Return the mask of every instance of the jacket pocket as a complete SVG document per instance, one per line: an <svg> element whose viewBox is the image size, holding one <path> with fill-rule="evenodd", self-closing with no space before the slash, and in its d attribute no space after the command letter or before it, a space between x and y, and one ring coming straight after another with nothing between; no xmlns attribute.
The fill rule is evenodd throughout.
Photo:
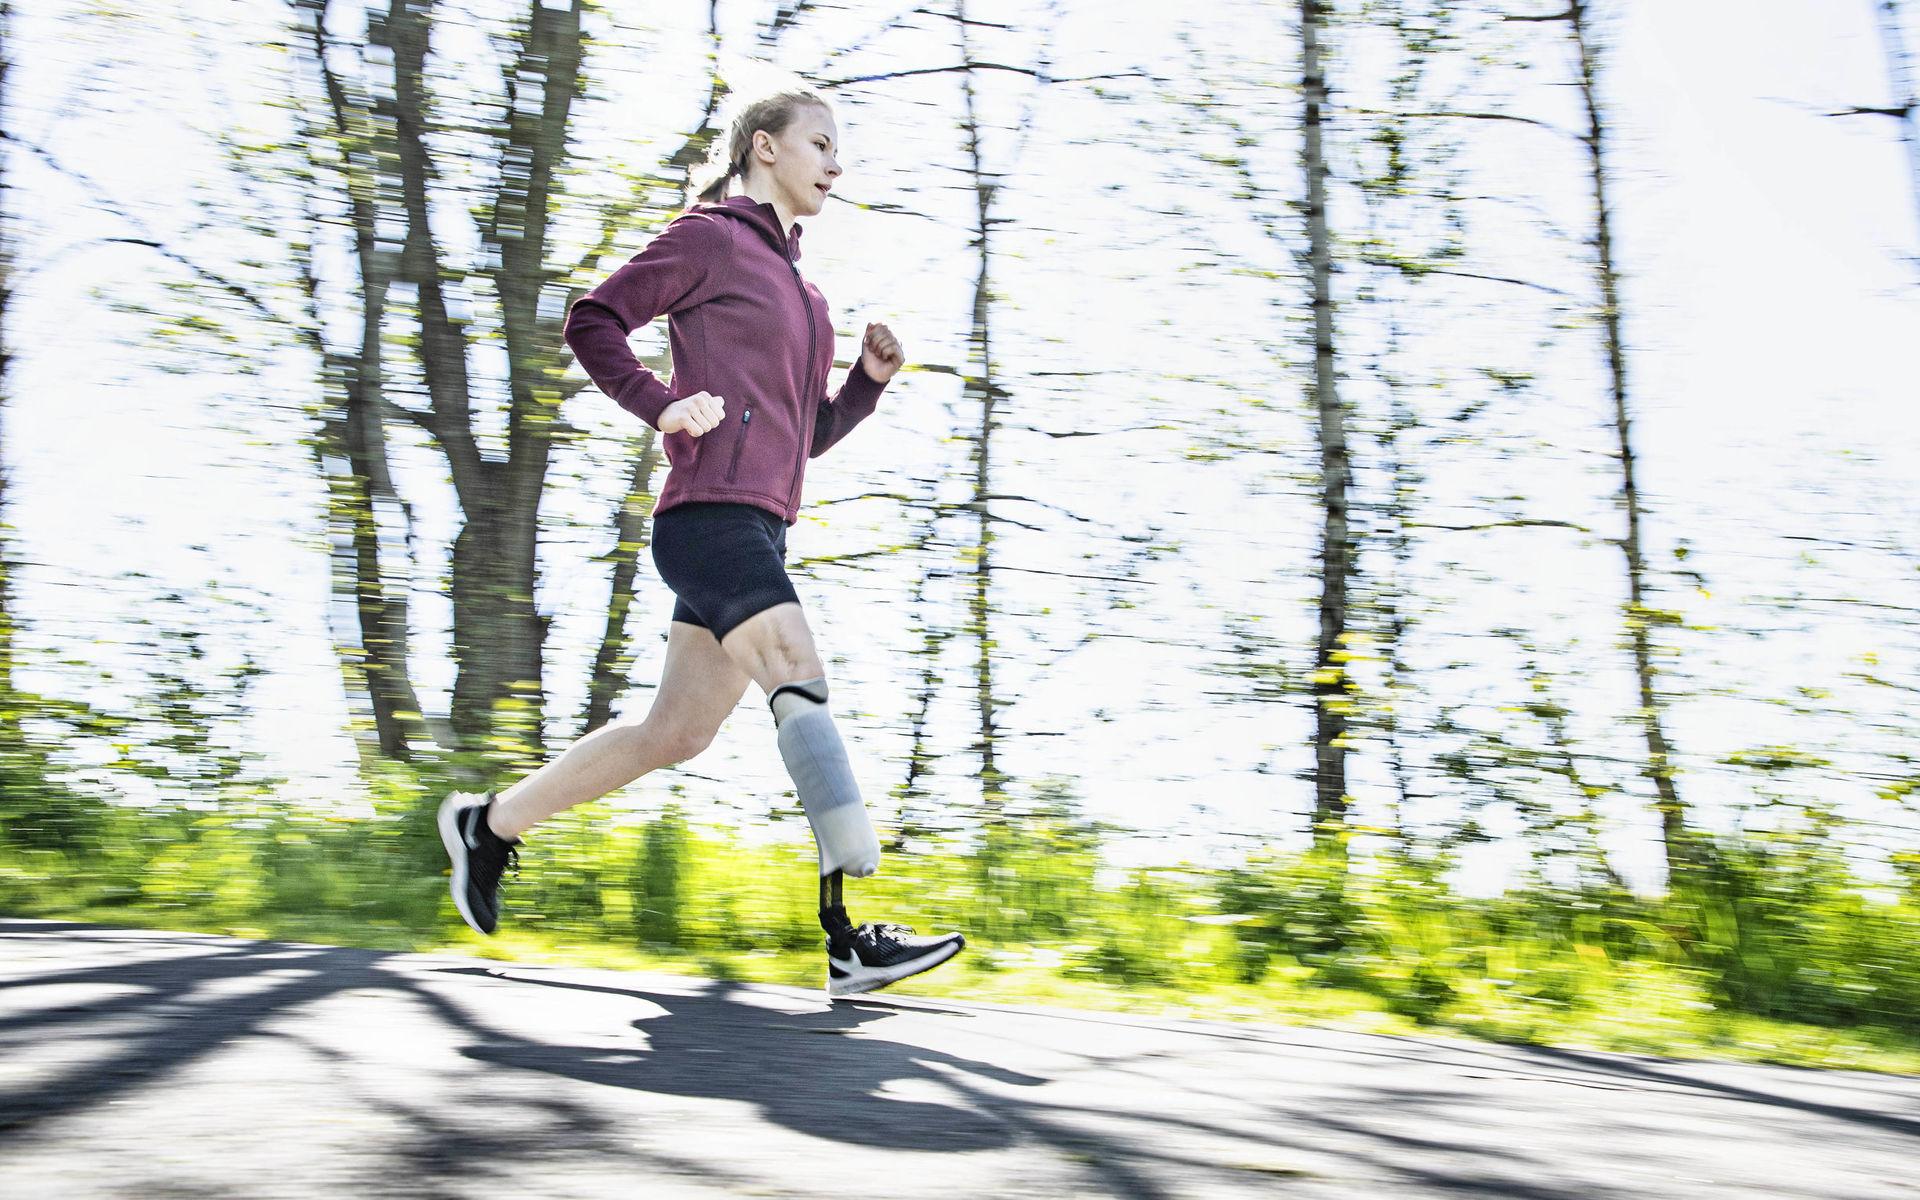
<svg viewBox="0 0 1920 1200"><path fill-rule="evenodd" d="M729 483L735 482L741 454L749 433L752 411L749 407L742 411L741 428L736 438L726 478Z"/></svg>

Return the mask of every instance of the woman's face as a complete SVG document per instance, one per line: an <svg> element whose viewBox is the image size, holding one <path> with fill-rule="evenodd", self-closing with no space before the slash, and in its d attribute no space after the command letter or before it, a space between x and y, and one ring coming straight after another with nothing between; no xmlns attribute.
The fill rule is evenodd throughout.
<svg viewBox="0 0 1920 1200"><path fill-rule="evenodd" d="M780 135L767 135L773 145L755 150L762 169L770 173L774 190L783 196L789 209L796 217L816 215L822 210L829 190L841 172L837 159L837 132L831 113L815 105L802 105ZM769 164L765 159L770 149L774 160Z"/></svg>

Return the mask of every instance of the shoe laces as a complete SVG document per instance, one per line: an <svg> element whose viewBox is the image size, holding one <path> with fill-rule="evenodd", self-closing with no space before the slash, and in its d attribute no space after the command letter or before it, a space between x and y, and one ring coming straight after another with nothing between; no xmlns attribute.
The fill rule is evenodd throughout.
<svg viewBox="0 0 1920 1200"><path fill-rule="evenodd" d="M871 935L877 940L895 941L900 938L913 936L914 932L912 928L898 923L871 923L866 927L872 931Z"/></svg>

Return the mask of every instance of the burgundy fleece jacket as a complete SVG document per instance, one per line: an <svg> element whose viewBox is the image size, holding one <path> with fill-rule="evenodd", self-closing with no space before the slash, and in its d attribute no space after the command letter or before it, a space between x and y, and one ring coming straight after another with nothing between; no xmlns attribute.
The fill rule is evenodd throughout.
<svg viewBox="0 0 1920 1200"><path fill-rule="evenodd" d="M660 414L674 400L705 390L725 401L722 423L698 438L682 431L663 437L670 470L655 506L656 513L694 500L749 503L779 514L790 525L797 520L806 461L823 453L875 410L883 386L863 371L858 356L836 395L826 394L835 336L826 299L798 270L800 225L783 239L774 207L739 195L714 204L694 206L673 221L624 266L571 305L564 327L564 338L593 382L619 404L658 429ZM637 361L627 336L662 314L668 315L672 370L669 384Z"/></svg>

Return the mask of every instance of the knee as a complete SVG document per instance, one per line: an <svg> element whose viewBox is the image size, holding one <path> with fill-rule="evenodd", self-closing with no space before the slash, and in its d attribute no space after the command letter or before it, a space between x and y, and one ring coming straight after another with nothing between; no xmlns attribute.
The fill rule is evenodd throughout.
<svg viewBox="0 0 1920 1200"><path fill-rule="evenodd" d="M825 677L825 668L816 651L808 644L783 642L769 665L771 674L776 681L776 685Z"/></svg>
<svg viewBox="0 0 1920 1200"><path fill-rule="evenodd" d="M650 722L646 732L656 744L658 753L670 763L682 762L697 756L709 747L717 731L681 725L656 724Z"/></svg>

